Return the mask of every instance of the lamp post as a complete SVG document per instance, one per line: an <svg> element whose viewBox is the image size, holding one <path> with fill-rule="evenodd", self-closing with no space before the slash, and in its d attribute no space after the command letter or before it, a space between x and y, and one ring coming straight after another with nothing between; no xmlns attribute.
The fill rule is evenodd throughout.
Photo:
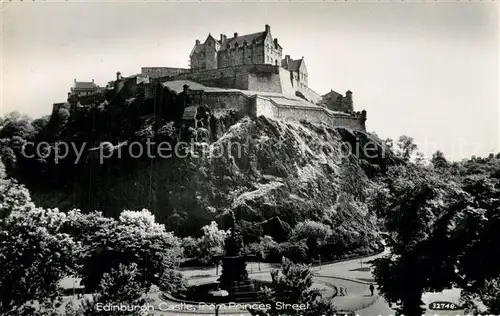
<svg viewBox="0 0 500 316"><path fill-rule="evenodd" d="M220 305L219 304L223 297L227 297L229 294L226 290L222 290L218 289L219 290L212 291L208 293L215 298L217 298L217 301L215 305L215 316L219 316L219 309Z"/></svg>

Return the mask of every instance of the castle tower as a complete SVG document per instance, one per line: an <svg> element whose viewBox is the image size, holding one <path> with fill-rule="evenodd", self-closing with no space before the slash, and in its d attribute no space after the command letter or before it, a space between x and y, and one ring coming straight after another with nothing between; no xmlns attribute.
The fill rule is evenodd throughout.
<svg viewBox="0 0 500 316"><path fill-rule="evenodd" d="M204 45L205 57L205 65L207 70L212 69L217 69L218 67L217 57L218 45L217 41L209 34L208 38L206 40Z"/></svg>
<svg viewBox="0 0 500 316"><path fill-rule="evenodd" d="M353 104L352 91L348 90L346 93L343 104L343 110L347 112L351 113L354 111L353 108Z"/></svg>
<svg viewBox="0 0 500 316"><path fill-rule="evenodd" d="M122 89L124 86L124 81L122 77L121 72L118 71L116 74L116 80L114 84L114 91L115 95L119 93Z"/></svg>

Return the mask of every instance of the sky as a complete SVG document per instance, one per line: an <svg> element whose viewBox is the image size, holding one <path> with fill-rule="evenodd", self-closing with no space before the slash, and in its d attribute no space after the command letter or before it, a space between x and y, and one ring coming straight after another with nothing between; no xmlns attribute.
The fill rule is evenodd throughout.
<svg viewBox="0 0 500 316"><path fill-rule="evenodd" d="M190 53L196 39L205 40L209 32L217 39L223 33L230 36L235 32L242 34L264 31L265 24L270 24L273 37L277 38L284 51L293 58L305 58L311 88L321 94L334 90L338 92L353 91L354 109L368 111L367 130L384 138L405 135L412 136L427 157L439 148L448 159L458 160L473 155L484 156L491 152L500 152L499 71L499 1L418 2L257 2L207 2L199 1L186 3L141 1L131 2L104 1L70 2L27 2L2 4L1 91L0 116L15 110L35 118L50 113L54 102L64 102L74 80L95 82L102 86L114 79L118 70L124 75L136 74L145 66L187 67Z"/></svg>

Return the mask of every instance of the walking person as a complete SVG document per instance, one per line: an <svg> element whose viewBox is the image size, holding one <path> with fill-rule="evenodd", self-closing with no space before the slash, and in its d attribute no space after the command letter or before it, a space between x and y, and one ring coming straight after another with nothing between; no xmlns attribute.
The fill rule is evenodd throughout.
<svg viewBox="0 0 500 316"><path fill-rule="evenodd" d="M371 292L371 297L372 295L373 297L374 293L375 288L373 284L372 285L371 283L369 288Z"/></svg>

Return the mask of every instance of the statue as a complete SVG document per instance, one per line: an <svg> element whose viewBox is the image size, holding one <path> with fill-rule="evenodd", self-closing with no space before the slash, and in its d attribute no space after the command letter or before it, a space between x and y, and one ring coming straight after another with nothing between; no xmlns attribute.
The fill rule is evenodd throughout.
<svg viewBox="0 0 500 316"><path fill-rule="evenodd" d="M230 218L230 228L232 233L234 233L235 227L235 223L236 221L234 213L231 209L229 212Z"/></svg>
<svg viewBox="0 0 500 316"><path fill-rule="evenodd" d="M234 293L239 287L237 284L248 281L248 274L246 270L246 257L241 254L242 244L242 240L241 236L237 230L237 227L234 212L230 211L229 224L231 232L226 238L225 243L225 253L223 259L221 276L219 279L221 287L227 290L231 293Z"/></svg>
<svg viewBox="0 0 500 316"><path fill-rule="evenodd" d="M236 221L235 216L233 211L229 211L230 219L230 223L229 221L231 233L228 237L225 242L225 252L226 256L236 256L240 254L241 248L241 239L240 235L236 230Z"/></svg>

